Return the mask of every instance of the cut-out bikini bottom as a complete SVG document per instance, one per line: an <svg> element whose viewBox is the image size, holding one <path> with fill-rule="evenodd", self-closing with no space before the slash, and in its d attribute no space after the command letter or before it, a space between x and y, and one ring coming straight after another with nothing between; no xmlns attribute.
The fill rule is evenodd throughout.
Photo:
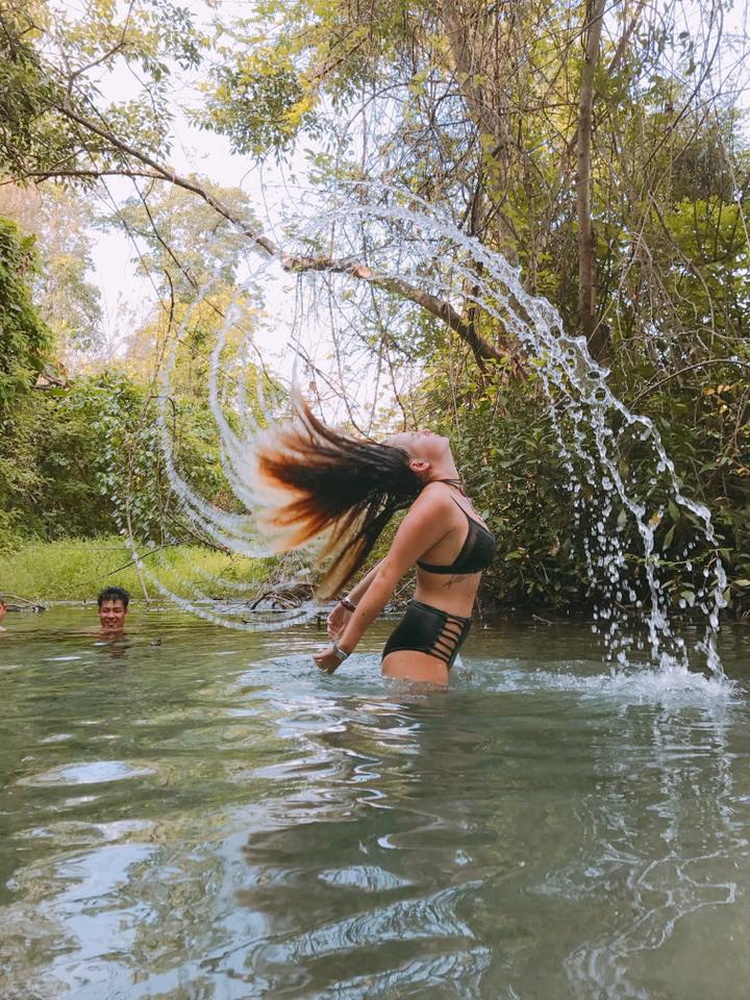
<svg viewBox="0 0 750 1000"><path fill-rule="evenodd" d="M461 646L468 635L472 619L451 614L416 600L410 600L403 617L389 638L383 651L383 657L394 651L418 651L434 657L445 663L448 669L452 667Z"/></svg>

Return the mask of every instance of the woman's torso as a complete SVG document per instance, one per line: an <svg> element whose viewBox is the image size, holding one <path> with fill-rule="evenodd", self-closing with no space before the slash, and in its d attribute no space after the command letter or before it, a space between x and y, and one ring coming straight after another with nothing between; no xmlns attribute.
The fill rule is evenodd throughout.
<svg viewBox="0 0 750 1000"><path fill-rule="evenodd" d="M440 518L444 518L448 529L440 541L422 554L417 567L416 599L451 614L470 617L483 571L494 556L494 540L467 497L448 484L434 484L432 488L441 490Z"/></svg>

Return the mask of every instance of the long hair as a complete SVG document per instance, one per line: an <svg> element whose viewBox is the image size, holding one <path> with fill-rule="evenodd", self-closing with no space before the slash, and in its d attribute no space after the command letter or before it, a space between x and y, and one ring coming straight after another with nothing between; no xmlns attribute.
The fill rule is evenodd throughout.
<svg viewBox="0 0 750 1000"><path fill-rule="evenodd" d="M290 551L322 535L324 540L319 557L321 562L331 556L331 563L317 586L322 597L328 597L337 593L363 564L385 526L396 511L409 506L422 490L423 482L409 466L410 457L404 449L366 440L358 440L336 432L317 419L303 400L295 399L293 418L261 432L255 447L256 476L255 489L264 506L257 515L260 525L272 538L276 551Z"/></svg>

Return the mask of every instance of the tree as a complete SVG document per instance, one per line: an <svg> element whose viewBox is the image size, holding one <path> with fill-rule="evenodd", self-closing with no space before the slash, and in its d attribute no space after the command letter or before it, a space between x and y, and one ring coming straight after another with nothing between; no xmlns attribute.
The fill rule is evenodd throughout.
<svg viewBox="0 0 750 1000"><path fill-rule="evenodd" d="M191 12L166 0L133 0L124 9L113 0L92 0L81 13L50 7L45 0L20 0L0 5L0 55L4 99L0 122L0 166L13 178L73 177L90 180L106 172L117 172L123 165L123 158L95 129L85 126L86 119L105 121L125 142L135 139L157 156L168 152L172 109L166 99L172 68L189 69L198 65L206 40L195 29ZM124 101L108 101L104 95L111 86L111 75L124 68L132 70L133 78L141 83L134 96Z"/></svg>
<svg viewBox="0 0 750 1000"><path fill-rule="evenodd" d="M653 197L654 188L665 192L682 165L685 143L700 145L700 135L719 130L730 160L738 150L710 73L721 43L721 3L709 4L701 24L681 23L682 7L676 2L619 4L604 14L600 0L571 4L513 3L487 4L481 0L447 0L439 5L420 3L321 4L302 0L296 3L269 2L263 6L265 39L259 39L257 21L239 22L234 34L246 44L234 46L214 71L214 83L199 121L229 137L237 151L254 156L281 152L309 136L330 144L330 154L317 156L323 173L345 179L384 179L448 206L460 228L522 265L527 289L547 295L560 307L568 329L583 333L596 356L608 347L619 285L632 261L621 258L619 240L641 237L644 210L655 223L661 202ZM481 320L468 304L447 322L473 348L479 364L505 346L502 329L480 330ZM662 240L658 255L646 244L658 280L682 261Z"/></svg>
<svg viewBox="0 0 750 1000"><path fill-rule="evenodd" d="M51 329L58 354L67 359L99 347L102 341L100 293L90 276L94 266L90 229L94 221L94 208L84 195L51 183L45 183L29 188L21 188L10 184L0 187L0 212L14 219L26 232L35 236L39 265L34 281L34 293L39 311Z"/></svg>
<svg viewBox="0 0 750 1000"><path fill-rule="evenodd" d="M720 40L719 2L711 6L700 29L679 31L680 5L674 2L622 4L604 22L600 0L551 5L535 2L488 5L481 0L446 0L439 7L426 3L319 4L316 0L268 1L254 17L229 25L219 21L212 90L195 122L229 136L236 150L260 157L267 152L282 154L304 135L341 148L334 159L317 158L329 175L394 179L424 196L449 203L461 228L523 264L528 288L552 296L571 329L581 329L596 353L607 345L616 249L600 233L617 212L625 229L638 232L638 218L619 194L629 170L618 141L631 122L644 124L637 146L640 161L651 165L661 149L679 149L679 123L705 107L704 120L718 104L705 101L713 50ZM163 180L199 195L263 252L283 257L290 268L340 271L413 302L447 324L472 350L478 363L505 358L517 348L498 326L485 330L470 303L461 308L406 283L389 281L356 262L331 259L324 254L288 254L194 179L178 176L158 158L168 150L170 67L196 68L209 42L184 10L140 0L123 21L110 1L100 0L80 19L32 19L30 5L3 19L8 54L36 79L37 119L51 122L70 140L70 154L51 168L32 146L15 166L17 174L89 178L112 172ZM147 76L140 97L127 105L101 102L94 87L121 63L140 64ZM644 203L648 188L643 180L635 204ZM670 100L677 113L664 116L664 100ZM228 30L234 43L220 44ZM572 249L578 273L569 268ZM672 263L655 261L661 272Z"/></svg>
<svg viewBox="0 0 750 1000"><path fill-rule="evenodd" d="M32 237L22 235L17 226L8 220L0 219L0 426L10 419L17 400L31 389L37 376L43 368L51 342L50 331L41 319L32 298L31 285L38 265Z"/></svg>
<svg viewBox="0 0 750 1000"><path fill-rule="evenodd" d="M138 247L137 269L139 274L153 276L161 296L173 296L181 302L191 302L210 285L232 285L236 283L237 271L247 246L247 238L233 222L218 214L208 202L196 198L195 194L179 186L166 187L162 184L144 192L142 196L129 199L110 220L111 224L120 228L132 238ZM254 224L249 198L241 190L221 188L206 178L186 178L225 206L233 218L246 220L246 225Z"/></svg>

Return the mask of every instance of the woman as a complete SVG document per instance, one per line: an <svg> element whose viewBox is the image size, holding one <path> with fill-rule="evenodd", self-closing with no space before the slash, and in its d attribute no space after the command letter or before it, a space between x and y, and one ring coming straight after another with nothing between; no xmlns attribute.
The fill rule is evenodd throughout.
<svg viewBox="0 0 750 1000"><path fill-rule="evenodd" d="M281 535L279 548L292 549L328 531L330 537L321 557L332 556L321 586L328 594L339 592L361 566L395 510L409 508L385 557L339 602L328 617L328 632L335 642L313 657L319 669L332 674L354 651L363 634L385 607L402 577L417 565L416 594L383 650L382 669L384 676L446 686L450 669L468 633L482 571L490 564L495 552L495 542L465 493L446 438L428 431L396 434L382 443L357 440L341 435L319 422L304 404L297 404L297 419L265 434L256 452L259 485L266 493L268 505L261 519L266 528Z"/></svg>

